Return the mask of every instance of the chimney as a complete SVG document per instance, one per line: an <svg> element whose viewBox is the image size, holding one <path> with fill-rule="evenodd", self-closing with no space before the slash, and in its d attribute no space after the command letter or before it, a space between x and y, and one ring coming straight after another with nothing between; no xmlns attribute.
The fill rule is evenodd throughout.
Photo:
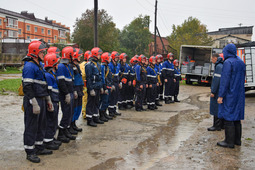
<svg viewBox="0 0 255 170"><path fill-rule="evenodd" d="M29 11L21 11L21 15L26 16L27 16L28 12Z"/></svg>
<svg viewBox="0 0 255 170"><path fill-rule="evenodd" d="M48 22L48 17L45 17L45 21Z"/></svg>

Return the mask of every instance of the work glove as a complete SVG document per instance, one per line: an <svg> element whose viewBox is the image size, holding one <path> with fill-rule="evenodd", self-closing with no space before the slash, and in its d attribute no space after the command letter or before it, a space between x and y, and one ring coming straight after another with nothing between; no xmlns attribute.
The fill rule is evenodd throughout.
<svg viewBox="0 0 255 170"><path fill-rule="evenodd" d="M68 104L70 104L71 100L71 97L69 93L66 95L65 96L65 102Z"/></svg>
<svg viewBox="0 0 255 170"><path fill-rule="evenodd" d="M74 93L74 99L77 99L78 98L78 94L77 91L74 91L73 95Z"/></svg>
<svg viewBox="0 0 255 170"><path fill-rule="evenodd" d="M33 114L40 114L40 106L39 106L37 101L36 98L32 98L31 101L32 106Z"/></svg>
<svg viewBox="0 0 255 170"><path fill-rule="evenodd" d="M111 87L111 92L114 91L115 91L115 86L113 84Z"/></svg>
<svg viewBox="0 0 255 170"><path fill-rule="evenodd" d="M101 95L102 94L104 94L104 89L102 87L100 90Z"/></svg>
<svg viewBox="0 0 255 170"><path fill-rule="evenodd" d="M91 91L90 89L90 95L92 96L96 96L96 94L93 88Z"/></svg>
<svg viewBox="0 0 255 170"><path fill-rule="evenodd" d="M119 87L121 90L122 88L122 82L120 82Z"/></svg>
<svg viewBox="0 0 255 170"><path fill-rule="evenodd" d="M107 89L103 92L108 95L109 93L108 89Z"/></svg>
<svg viewBox="0 0 255 170"><path fill-rule="evenodd" d="M47 108L47 109L49 112L53 112L54 111L54 107L52 102L50 96L46 96Z"/></svg>

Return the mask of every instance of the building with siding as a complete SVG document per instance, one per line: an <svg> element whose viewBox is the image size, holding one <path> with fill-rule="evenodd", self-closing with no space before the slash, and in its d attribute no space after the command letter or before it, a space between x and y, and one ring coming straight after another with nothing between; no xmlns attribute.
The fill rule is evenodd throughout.
<svg viewBox="0 0 255 170"><path fill-rule="evenodd" d="M246 26L244 27L237 27L225 28L221 28L217 31L210 32L206 33L213 39L213 47L218 48L224 48L227 44L231 42L235 44L241 44L249 42L252 40L253 30L253 26Z"/></svg>
<svg viewBox="0 0 255 170"><path fill-rule="evenodd" d="M49 20L46 16L44 20L35 17L34 13L28 13L27 11L23 11L20 13L15 12L0 8L0 39L2 39L2 42L24 42L28 43L32 39L43 39L45 42L50 43L67 43L67 40L70 34L70 28L60 23L58 23L54 20Z"/></svg>

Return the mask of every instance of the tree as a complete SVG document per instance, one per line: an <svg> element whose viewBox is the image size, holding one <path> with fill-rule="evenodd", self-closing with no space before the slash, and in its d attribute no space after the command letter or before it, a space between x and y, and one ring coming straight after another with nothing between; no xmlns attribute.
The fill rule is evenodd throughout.
<svg viewBox="0 0 255 170"><path fill-rule="evenodd" d="M141 14L139 17L134 19L129 25L126 25L120 34L119 40L120 38L120 49L124 51L126 53L131 57L135 55L136 54L148 54L148 46L151 41L152 41L151 36L151 34L148 27L149 27L150 20L149 16L144 16L144 18Z"/></svg>
<svg viewBox="0 0 255 170"><path fill-rule="evenodd" d="M112 21L112 17L107 14L106 10L103 9L98 11L98 37L99 41L98 46L104 51L112 52L110 51L112 51L119 46L119 42L118 38L119 34L120 31L116 28L116 24ZM75 24L74 27L74 32L72 36L73 38L73 42L78 44L81 49L85 50L89 50L93 48L94 46L94 11L92 8L91 10L87 9L82 15L80 19L77 19Z"/></svg>
<svg viewBox="0 0 255 170"><path fill-rule="evenodd" d="M169 43L172 48L176 49L177 53L175 56L178 56L180 51L180 46L183 45L212 45L212 39L206 34L207 30L206 25L201 24L201 22L196 18L189 17L188 19L184 21L185 22L180 25L176 25L178 26L173 25L172 28L173 30L171 34L168 38Z"/></svg>

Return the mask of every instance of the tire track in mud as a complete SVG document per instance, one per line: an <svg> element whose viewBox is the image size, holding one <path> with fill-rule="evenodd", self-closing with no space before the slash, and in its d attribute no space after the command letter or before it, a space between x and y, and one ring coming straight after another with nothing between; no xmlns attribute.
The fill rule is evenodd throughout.
<svg viewBox="0 0 255 170"><path fill-rule="evenodd" d="M129 151L127 155L123 157L111 158L89 169L91 170L104 169L133 169L137 168L142 169L147 169L151 167L156 163L163 158L168 156L178 149L178 148L184 144L182 143L186 140L192 135L196 128L199 123L204 119L209 117L208 110L208 101L200 101L199 98L205 93L193 95L186 99L181 102L186 103L194 105L200 109L189 109L180 111L175 115L169 118L166 125L162 125L154 127L156 133L152 134L152 136L141 142L136 147ZM168 112L170 111L162 110L159 112ZM137 122L144 124L140 119ZM210 95L208 94L206 97Z"/></svg>

